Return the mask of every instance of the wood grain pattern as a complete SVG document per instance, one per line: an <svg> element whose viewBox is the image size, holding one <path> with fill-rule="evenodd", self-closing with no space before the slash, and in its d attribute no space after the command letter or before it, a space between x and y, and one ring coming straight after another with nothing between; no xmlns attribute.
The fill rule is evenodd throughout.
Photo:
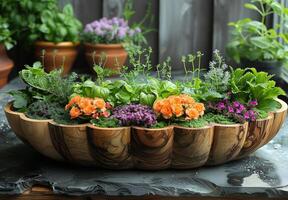
<svg viewBox="0 0 288 200"><path fill-rule="evenodd" d="M79 163L84 165L89 164L93 164L93 159L90 155L90 152L88 146L88 140L86 134L86 130L87 124L77 125L61 125L54 122L49 122L50 137L55 148L59 153L64 158L69 161Z"/></svg>
<svg viewBox="0 0 288 200"><path fill-rule="evenodd" d="M62 159L61 155L57 152L53 145L52 141L50 137L50 132L48 127L48 123L53 121L51 120L38 120L30 119L23 114L24 115L20 115L20 124L21 128L23 131L23 135L26 139L29 144L34 147L37 151L46 156L57 160L62 160Z"/></svg>
<svg viewBox="0 0 288 200"><path fill-rule="evenodd" d="M8 122L11 127L11 128L16 135L24 142L26 140L24 136L22 134L23 132L21 128L20 121L20 116L24 114L12 111L12 103L8 103L4 108L4 111Z"/></svg>
<svg viewBox="0 0 288 200"><path fill-rule="evenodd" d="M217 124L214 126L214 135L212 147L209 158L207 165L215 165L224 163L234 159L239 153L241 150L244 144L247 133L248 127L248 123L244 123L246 124L227 125L223 125Z"/></svg>
<svg viewBox="0 0 288 200"><path fill-rule="evenodd" d="M94 159L101 167L112 169L125 169L132 168L133 164L129 148L130 148L130 127L110 128L102 128L96 127L92 125L87 126L87 136L90 154Z"/></svg>
<svg viewBox="0 0 288 200"><path fill-rule="evenodd" d="M273 113L267 118L251 123L227 125L213 124L206 127L193 129L176 126L172 126L159 129L150 129L138 127L134 127L104 128L96 127L91 124L73 125L60 125L51 120L35 120L27 118L24 114L11 111L11 104L7 104L4 110L12 129L18 137L44 155L57 160L61 159L79 164L114 169L126 169L135 168L149 170L157 170L170 168L185 169L190 169L206 165L215 165L220 164L244 157L254 152L275 136L283 123L287 113L287 103L280 101L282 108Z"/></svg>
<svg viewBox="0 0 288 200"><path fill-rule="evenodd" d="M278 132L282 126L287 115L287 105L283 100L277 99L277 100L281 105L281 109L278 110L273 113L273 122L269 136L266 139L263 144L264 145L266 144L275 137Z"/></svg>
<svg viewBox="0 0 288 200"><path fill-rule="evenodd" d="M266 118L262 120L258 120L254 122L250 122L248 128L248 132L245 141L244 145L240 153L237 157L240 158L244 157L250 154L262 146L263 142L265 142L269 136L273 122L273 116L272 114Z"/></svg>
<svg viewBox="0 0 288 200"><path fill-rule="evenodd" d="M189 128L179 127L175 126L174 129L173 158L172 156L172 168L181 169L189 169L202 166L207 162L212 144L214 127L213 126L209 126L202 128Z"/></svg>
<svg viewBox="0 0 288 200"><path fill-rule="evenodd" d="M172 157L173 137L174 135L173 130L173 126L159 129L151 129L136 127L132 127L131 137L132 139L131 144L134 163L134 166L139 169L157 170L161 169L165 169L169 168L171 163Z"/></svg>

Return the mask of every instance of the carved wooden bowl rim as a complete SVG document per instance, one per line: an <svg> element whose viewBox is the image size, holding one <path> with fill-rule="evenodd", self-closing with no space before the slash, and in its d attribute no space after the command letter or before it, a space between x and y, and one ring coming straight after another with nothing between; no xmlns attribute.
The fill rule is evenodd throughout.
<svg viewBox="0 0 288 200"><path fill-rule="evenodd" d="M12 102L10 102L5 105L4 110L5 112L10 113L15 115L19 115L21 119L32 122L47 122L55 126L64 127L69 127L74 128L81 127L85 127L93 129L109 130L113 130L118 131L116 130L130 129L134 128L133 129L149 131L158 131L176 128L180 129L193 130L199 130L208 129L215 126L220 127L239 127L249 123L250 122L246 122L242 124L240 123L231 124L227 124L211 123L203 127L197 128L193 128L185 127L177 125L170 125L166 127L160 128L149 128L134 126L127 127L123 127L107 128L94 126L94 125L89 123L81 124L70 125L60 124L56 122L52 119L42 119L44 120L34 119L29 118L23 113L18 112L11 110ZM269 113L268 117L261 119L257 119L257 121L265 121L265 120L273 118L273 113L279 113L283 112L288 109L288 106L283 100L279 99L275 99L281 104L281 108L278 109L270 113Z"/></svg>

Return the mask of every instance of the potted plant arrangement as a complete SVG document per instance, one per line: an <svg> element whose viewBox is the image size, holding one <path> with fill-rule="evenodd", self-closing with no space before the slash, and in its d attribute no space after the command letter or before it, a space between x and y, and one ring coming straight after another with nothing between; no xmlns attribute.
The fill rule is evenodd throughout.
<svg viewBox="0 0 288 200"><path fill-rule="evenodd" d="M28 84L26 90L12 91L15 100L5 107L6 116L14 132L24 141L32 145L35 149L43 154L55 159L59 159L85 165L92 165L112 169L121 169L134 168L152 170L172 168L181 169L189 169L206 165L215 165L241 158L255 151L273 138L281 126L287 112L287 104L276 97L285 94L281 88L277 87L266 72L258 72L255 68L235 69L229 68L224 62L218 51L214 51L214 59L210 64L210 70L204 74L204 78L200 78L201 53L186 56L182 58L186 75L183 81L172 81L170 59L157 66L157 76L152 76L150 72L152 68L150 60L151 49L140 49L130 58L132 67L131 72L124 65L120 80L109 80L103 66L94 66L98 78L94 81L89 79L79 81L74 74L62 80L61 71L57 70L46 73L39 63L20 72L20 77Z"/></svg>
<svg viewBox="0 0 288 200"><path fill-rule="evenodd" d="M141 28L137 27L133 29L128 26L128 22L121 18L115 17L111 19L104 18L94 21L86 25L82 37L83 43L84 41L86 59L91 67L95 64L100 64L107 68L114 70L119 72L121 68L125 63L127 59L128 54L124 47L125 43L137 42L143 39L143 35L141 33Z"/></svg>
<svg viewBox="0 0 288 200"><path fill-rule="evenodd" d="M228 24L233 28L231 41L227 44L227 49L229 56L243 67L255 67L258 71L263 71L280 76L283 63L288 54L285 44L288 42L287 38L287 34L282 33L278 30L287 18L286 8L281 4L276 1L257 0L250 3L245 4L246 8L254 11L261 16L261 21L258 21L247 18ZM281 24L275 24L273 29L267 26L267 18L271 17L272 14L277 15L281 18ZM284 44L279 41L283 40Z"/></svg>
<svg viewBox="0 0 288 200"><path fill-rule="evenodd" d="M15 43L11 36L12 34L9 28L9 26L6 19L1 17L0 18L0 87L2 87L6 84L8 80L8 76L12 69L14 65L12 60L10 60L6 53L6 49L8 50L12 48Z"/></svg>
<svg viewBox="0 0 288 200"><path fill-rule="evenodd" d="M50 71L56 68L56 66L63 66L63 74L67 74L71 69L76 58L77 54L77 48L76 48L79 44L79 35L82 25L80 21L74 17L72 4L67 4L63 9L63 11L59 11L58 9L52 11L48 10L43 11L41 15L41 22L37 28L38 34L37 40L35 44L35 55L38 61L42 61L46 71Z"/></svg>

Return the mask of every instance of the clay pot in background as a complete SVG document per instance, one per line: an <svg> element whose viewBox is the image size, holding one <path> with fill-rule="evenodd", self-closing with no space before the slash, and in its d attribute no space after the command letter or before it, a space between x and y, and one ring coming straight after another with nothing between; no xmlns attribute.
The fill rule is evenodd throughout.
<svg viewBox="0 0 288 200"><path fill-rule="evenodd" d="M63 65L63 75L68 74L70 71L73 65L77 55L77 47L79 43L66 42L56 43L41 41L39 41L35 43L35 56L37 60L38 61L42 62L43 60L43 50L45 50L44 59L44 67L47 72L60 67Z"/></svg>
<svg viewBox="0 0 288 200"><path fill-rule="evenodd" d="M84 43L85 49L85 54L88 64L89 62L90 67L93 67L95 61L96 64L100 64L102 59L102 66L109 69L116 71L120 71L120 70L125 63L127 59L128 54L122 44L94 44L86 43L85 45Z"/></svg>
<svg viewBox="0 0 288 200"><path fill-rule="evenodd" d="M7 55L5 47L3 44L0 44L0 88L7 84L8 80L8 76L12 69L14 65L13 61L10 59L9 58Z"/></svg>

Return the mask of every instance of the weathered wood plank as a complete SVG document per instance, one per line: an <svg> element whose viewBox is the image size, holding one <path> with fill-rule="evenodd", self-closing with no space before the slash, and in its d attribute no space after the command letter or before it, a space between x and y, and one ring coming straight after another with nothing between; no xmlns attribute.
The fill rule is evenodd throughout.
<svg viewBox="0 0 288 200"><path fill-rule="evenodd" d="M244 3L247 3L251 1L249 0L214 0L214 7L213 28L213 49L217 49L221 52L225 52L227 42L230 40L230 28L228 25L229 22L236 21L240 19L242 19L246 17L249 17L253 19L258 19L259 17L256 13L245 8L244 7Z"/></svg>
<svg viewBox="0 0 288 200"><path fill-rule="evenodd" d="M136 22L137 23L141 22L145 16L147 9L148 9L149 1L151 1L152 5L152 14L154 18L153 22L151 24L147 19L144 26L149 27L156 30L145 35L148 42L148 45L152 47L153 51L152 60L152 62L155 66L158 62L158 38L159 16L159 0L151 0L147 1L139 0L134 0L133 3L133 7L135 11L135 14L131 19L129 23L132 24ZM125 0L107 0L103 1L103 16L110 18L115 16L120 17L122 16L123 11L125 4Z"/></svg>
<svg viewBox="0 0 288 200"><path fill-rule="evenodd" d="M190 53L200 51L205 54L205 59L202 66L207 66L208 62L210 58L212 47L212 29L213 25L211 20L213 11L212 8L213 3L212 0L200 0L202 1L194 0L160 0L160 11L159 34L159 58L161 62L168 56L172 57L173 70L183 70L183 68L180 60L181 56Z"/></svg>

